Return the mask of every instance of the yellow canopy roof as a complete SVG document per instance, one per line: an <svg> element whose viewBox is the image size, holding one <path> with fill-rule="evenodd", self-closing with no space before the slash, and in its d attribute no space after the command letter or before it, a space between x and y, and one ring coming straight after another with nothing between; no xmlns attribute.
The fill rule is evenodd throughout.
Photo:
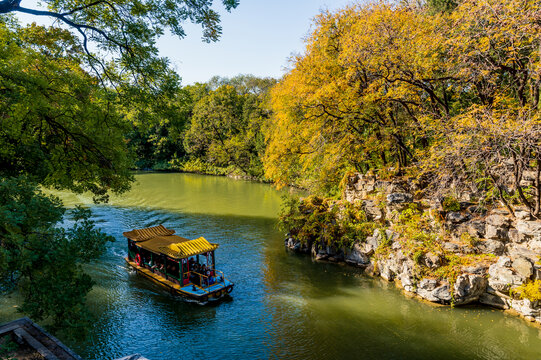
<svg viewBox="0 0 541 360"><path fill-rule="evenodd" d="M170 244L169 246L165 247L160 247L160 251L174 258L181 259L189 257L195 255L207 252L216 250L218 248L218 244L214 244L210 243L203 237L196 238L198 239L188 241Z"/></svg>
<svg viewBox="0 0 541 360"><path fill-rule="evenodd" d="M137 242L145 241L159 236L167 236L175 234L175 230L165 228L162 224L158 226L141 229L135 229L131 231L122 233L124 236L128 238Z"/></svg>
<svg viewBox="0 0 541 360"><path fill-rule="evenodd" d="M201 237L194 240L190 240L176 235L173 235L175 231L166 228L161 225L159 226L143 229L135 229L129 232L122 233L124 236L137 242L137 245L145 249L158 254L163 254L176 259L181 259L211 251L218 249L218 244L209 243L205 238Z"/></svg>

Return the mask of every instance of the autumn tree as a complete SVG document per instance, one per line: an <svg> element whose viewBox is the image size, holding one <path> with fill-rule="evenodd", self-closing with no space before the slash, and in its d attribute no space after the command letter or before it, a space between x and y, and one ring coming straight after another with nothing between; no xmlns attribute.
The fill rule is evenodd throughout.
<svg viewBox="0 0 541 360"><path fill-rule="evenodd" d="M432 149L433 156L425 165L438 175L438 184L444 188L453 186L490 200L497 199L512 212L515 204L522 204L536 217L541 216L541 145L540 128L541 40L539 36L541 20L541 5L538 1L522 0L505 1L501 0L484 0L480 1L463 1L451 15L452 25L445 45L448 56L448 72L457 80L455 86L463 93L460 111L445 127L441 126L433 133L438 145Z"/></svg>
<svg viewBox="0 0 541 360"><path fill-rule="evenodd" d="M324 12L316 18L315 30L308 39L305 54L293 59L293 68L272 92L272 108L276 114L268 139L265 167L267 176L281 183L299 183L310 188L328 191L337 184L345 171L350 168L365 171L392 167L400 171L418 161L429 145L429 135L424 123L427 118L445 119L449 116L454 99L449 77L444 70L441 48L444 39L440 28L446 25L440 16L430 16L416 8L383 4L370 4L363 6L352 6L334 13Z"/></svg>
<svg viewBox="0 0 541 360"><path fill-rule="evenodd" d="M438 194L452 192L489 203L498 201L512 212L515 205L525 206L535 218L541 216L541 159L539 155L540 63L540 3L532 0L491 0L475 1L466 0L457 2L431 1L421 7L406 1L395 4L381 3L350 7L334 13L325 12L316 19L315 30L307 41L306 53L293 59L293 68L273 91L272 106L275 114L269 134L265 165L267 176L278 182L304 184L310 188L330 192L347 169L387 174L389 169L399 175L410 169L432 180L428 191ZM445 7L434 12L436 5Z"/></svg>

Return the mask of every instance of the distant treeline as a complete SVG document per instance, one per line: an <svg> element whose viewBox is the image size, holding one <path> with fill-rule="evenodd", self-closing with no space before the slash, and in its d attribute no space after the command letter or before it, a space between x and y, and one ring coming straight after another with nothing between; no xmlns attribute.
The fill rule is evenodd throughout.
<svg viewBox="0 0 541 360"><path fill-rule="evenodd" d="M130 147L136 155L136 167L140 169L175 170L223 175L232 174L244 175L256 178L263 178L263 166L261 160L265 150L263 127L267 124L270 117L270 111L266 105L269 90L277 81L270 78L259 78L249 75L240 75L233 78L214 77L208 82L181 87L166 108L162 108L159 113L139 113L132 119L133 127L126 136Z"/></svg>

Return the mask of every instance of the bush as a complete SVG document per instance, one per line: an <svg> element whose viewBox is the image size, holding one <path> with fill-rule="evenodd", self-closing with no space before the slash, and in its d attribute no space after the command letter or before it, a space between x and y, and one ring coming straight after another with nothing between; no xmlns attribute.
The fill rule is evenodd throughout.
<svg viewBox="0 0 541 360"><path fill-rule="evenodd" d="M363 242L376 229L376 224L368 221L364 212L359 206L348 203L335 203L331 206L329 200L316 196L310 196L304 199L294 198L285 196L283 199L279 222L280 229L295 237L304 244L310 244L316 242L339 248L350 248L357 242Z"/></svg>
<svg viewBox="0 0 541 360"><path fill-rule="evenodd" d="M445 197L443 202L442 205L444 211L451 211L455 212L460 211L461 207L460 204L456 198L449 196L447 197Z"/></svg>
<svg viewBox="0 0 541 360"><path fill-rule="evenodd" d="M511 294L521 299L527 299L531 301L541 301L541 280L536 280L534 281L530 281L521 285L518 288L511 290Z"/></svg>

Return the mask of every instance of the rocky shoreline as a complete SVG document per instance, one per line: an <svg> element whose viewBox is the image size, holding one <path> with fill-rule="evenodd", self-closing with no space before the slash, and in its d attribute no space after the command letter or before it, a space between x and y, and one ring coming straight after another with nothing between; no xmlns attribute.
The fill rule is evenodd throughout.
<svg viewBox="0 0 541 360"><path fill-rule="evenodd" d="M449 305L462 305L476 303L515 312L527 320L541 324L541 301L524 294L524 287L530 284L538 285L541 278L541 221L532 218L526 210L516 209L512 214L506 209L484 209L477 204L462 199L453 211L445 210L441 199L416 198L413 194L420 194L414 183L406 181L382 181L373 176L354 174L349 177L344 190L343 198L347 201L361 206L369 220L381 225L369 237L355 243L352 248L339 248L318 242L304 243L289 235L285 240L285 246L292 251L309 254L317 261L341 262L363 268L366 273L395 283L407 292L434 303ZM417 206L424 217L442 229L430 251L411 253L410 248L420 241L406 238L398 229L399 213L413 205ZM451 271L441 272L449 268L449 259L461 259Z"/></svg>

